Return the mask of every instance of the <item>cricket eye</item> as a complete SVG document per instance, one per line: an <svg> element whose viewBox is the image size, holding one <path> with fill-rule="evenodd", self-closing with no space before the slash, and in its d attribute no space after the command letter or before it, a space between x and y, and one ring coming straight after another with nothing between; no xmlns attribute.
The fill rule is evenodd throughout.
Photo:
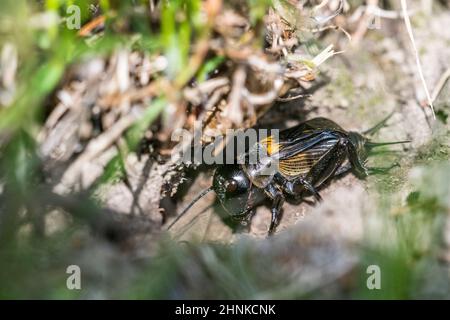
<svg viewBox="0 0 450 320"><path fill-rule="evenodd" d="M236 191L238 186L237 181L233 179L231 179L226 181L225 182L225 189L227 193L232 193Z"/></svg>

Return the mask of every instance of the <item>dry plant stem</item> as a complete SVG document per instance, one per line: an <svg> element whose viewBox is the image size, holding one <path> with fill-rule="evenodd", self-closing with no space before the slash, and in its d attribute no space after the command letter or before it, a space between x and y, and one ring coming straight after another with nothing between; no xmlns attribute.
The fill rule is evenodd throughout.
<svg viewBox="0 0 450 320"><path fill-rule="evenodd" d="M236 70L233 75L233 84L232 89L230 94L227 108L225 112L227 118L229 118L234 125L239 125L243 120L243 116L241 108L241 102L242 92L245 84L246 76L245 68L243 66L239 66Z"/></svg>
<svg viewBox="0 0 450 320"><path fill-rule="evenodd" d="M153 13L155 9L155 0L149 0L149 6L150 12L151 12Z"/></svg>
<svg viewBox="0 0 450 320"><path fill-rule="evenodd" d="M202 131L206 128L220 109L217 106L218 102L220 101L222 97L230 91L230 87L227 85L218 88L215 90L205 105L204 110L200 115L197 120L203 122L202 127ZM190 149L195 135L202 133L200 132L194 132L192 139L183 145L180 145L178 149L181 151L186 151L189 147ZM199 88L195 88L201 91L203 91ZM228 79L226 79L226 83L228 83ZM219 84L223 85L223 81ZM203 119L207 116L204 122ZM212 79L206 82L214 80ZM211 113L208 115L209 111Z"/></svg>
<svg viewBox="0 0 450 320"><path fill-rule="evenodd" d="M143 100L147 98L150 98L156 94L159 90L159 82L153 82L148 85L142 88L131 90L129 90L123 94L119 94L115 93L104 97L99 101L99 105L106 107L114 105L121 105L125 101L134 102Z"/></svg>
<svg viewBox="0 0 450 320"><path fill-rule="evenodd" d="M248 57L246 62L253 68L259 71L274 74L282 75L284 71L284 68L277 63L270 63L263 59L255 55L252 55Z"/></svg>
<svg viewBox="0 0 450 320"><path fill-rule="evenodd" d="M213 153L212 153L214 157L215 157L220 154L220 153L230 141L231 141L232 137L231 135L226 135L224 140L223 138L218 145L214 148Z"/></svg>
<svg viewBox="0 0 450 320"><path fill-rule="evenodd" d="M102 15L95 18L91 21L82 27L78 33L79 36L84 37L88 36L94 29L104 24L106 20L106 16Z"/></svg>
<svg viewBox="0 0 450 320"><path fill-rule="evenodd" d="M184 72L183 71L174 83L175 89L180 89L185 86L194 73L199 69L203 62L210 47L209 44L209 39L206 34L196 45L194 54L191 57L188 63L188 66Z"/></svg>
<svg viewBox="0 0 450 320"><path fill-rule="evenodd" d="M96 138L90 141L86 149L69 167L65 172L60 183L54 188L57 193L63 194L67 193L71 187L75 184L79 177L82 170L83 166L91 161L116 142L120 138L124 131L130 127L135 121L137 117L132 113L123 117L114 124L111 128Z"/></svg>
<svg viewBox="0 0 450 320"><path fill-rule="evenodd" d="M424 77L421 64L419 55L414 38L411 24L410 19L408 15L407 5L406 0L401 0L402 11L404 16L404 19L408 34L410 38L412 45L414 53L419 74L421 80L427 97L428 103L431 109L433 116L434 120L436 118L434 110L433 101L431 97Z"/></svg>
<svg viewBox="0 0 450 320"><path fill-rule="evenodd" d="M401 12L390 10L386 10L381 8L377 6L359 6L348 20L349 23L353 23L360 19L363 14L367 11L371 14L378 17L386 19L403 19L403 12ZM416 12L413 10L409 10L408 13L409 16L413 15Z"/></svg>
<svg viewBox="0 0 450 320"><path fill-rule="evenodd" d="M282 98L282 97L277 98L276 100L282 102L287 102L295 100L301 98L307 98L313 96L310 94L300 94L296 95L289 97Z"/></svg>
<svg viewBox="0 0 450 320"><path fill-rule="evenodd" d="M310 30L306 29L301 29L305 31L310 31L313 33L318 33L326 31L331 29L336 30L338 30L344 33L347 38L351 43L352 39L352 36L349 34L350 33L340 26L332 25L328 26L327 26L320 28L318 28Z"/></svg>
<svg viewBox="0 0 450 320"><path fill-rule="evenodd" d="M367 6L355 32L353 33L352 38L352 44L357 46L362 39L366 33L369 25L370 20L373 18L373 14L369 8L377 7L378 5L378 0L367 0Z"/></svg>
<svg viewBox="0 0 450 320"><path fill-rule="evenodd" d="M16 86L16 81L18 66L19 65L18 58L18 53L15 45L8 42L3 45L3 47L0 52L0 85L5 89L13 92Z"/></svg>
<svg viewBox="0 0 450 320"><path fill-rule="evenodd" d="M315 57L314 57L312 61L315 67L317 67L333 56L339 54L343 53L343 51L337 51L339 52L334 51L333 46L332 44L331 44Z"/></svg>
<svg viewBox="0 0 450 320"><path fill-rule="evenodd" d="M330 21L341 13L344 7L344 0L339 0L339 6L331 15L327 16L320 16L315 14L313 15L313 19L317 21L318 24L323 25ZM317 6L313 8L312 12L314 13L320 9L328 4L329 0L325 0Z"/></svg>
<svg viewBox="0 0 450 320"><path fill-rule="evenodd" d="M450 69L449 67L440 78L437 84L432 93L431 98L432 96L432 101L435 102L441 91L444 87L447 81L450 77Z"/></svg>
<svg viewBox="0 0 450 320"><path fill-rule="evenodd" d="M206 81L198 85L197 88L202 94L209 94L215 90L221 87L225 86L229 84L229 82L228 78L224 77L217 77L219 78L214 78Z"/></svg>
<svg viewBox="0 0 450 320"><path fill-rule="evenodd" d="M64 103L59 103L56 107L51 113L47 119L43 129L40 133L38 139L38 141L42 142L46 135L48 131L52 129L58 122L61 118L70 108L69 106L68 106Z"/></svg>
<svg viewBox="0 0 450 320"><path fill-rule="evenodd" d="M202 118L198 120L202 120L209 110L211 110L210 114L205 121L202 126L202 129L205 129L209 124L219 109L216 106L220 101L223 96L229 92L230 88L231 87L227 86L216 90L212 95L205 105L205 111L202 115Z"/></svg>
<svg viewBox="0 0 450 320"><path fill-rule="evenodd" d="M313 11L317 11L321 9L326 6L329 2L329 0L324 0L321 2L313 8Z"/></svg>
<svg viewBox="0 0 450 320"><path fill-rule="evenodd" d="M278 97L279 90L280 90L283 84L283 80L280 78L278 78L274 80L273 86L271 90L265 93L261 94L254 94L250 92L245 88L243 88L243 93L242 91L243 96L247 99L250 104L255 106L259 105L263 105L271 103Z"/></svg>
<svg viewBox="0 0 450 320"><path fill-rule="evenodd" d="M214 78L201 83L197 86L192 88L188 87L183 90L184 97L190 102L195 105L200 105L204 97L206 97L220 88L228 86L229 82L228 78L224 77L220 77ZM209 110L206 106L204 110Z"/></svg>

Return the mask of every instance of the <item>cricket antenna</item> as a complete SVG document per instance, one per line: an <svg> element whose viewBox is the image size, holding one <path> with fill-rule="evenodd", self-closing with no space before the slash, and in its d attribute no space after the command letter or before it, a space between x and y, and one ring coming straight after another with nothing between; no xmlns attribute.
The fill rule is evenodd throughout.
<svg viewBox="0 0 450 320"><path fill-rule="evenodd" d="M175 219L168 227L167 230L169 230L184 214L199 200L208 193L213 190L212 186L204 190L198 195L195 198L177 217Z"/></svg>
<svg viewBox="0 0 450 320"><path fill-rule="evenodd" d="M396 111L392 111L389 115L377 124L371 128L366 130L362 132L364 136L369 136L374 134L387 124L386 123L392 116L395 112Z"/></svg>
<svg viewBox="0 0 450 320"><path fill-rule="evenodd" d="M371 149L375 147L387 145L391 145L400 144L409 143L412 141L408 140L404 140L406 141L402 141L386 142L371 142L369 141L365 143L365 147Z"/></svg>

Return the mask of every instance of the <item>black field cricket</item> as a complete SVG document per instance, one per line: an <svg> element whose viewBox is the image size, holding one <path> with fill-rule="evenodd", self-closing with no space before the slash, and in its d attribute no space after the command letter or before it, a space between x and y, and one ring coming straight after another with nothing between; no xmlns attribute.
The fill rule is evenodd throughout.
<svg viewBox="0 0 450 320"><path fill-rule="evenodd" d="M374 142L369 138L385 125L392 114L372 128L360 133L345 130L333 121L322 117L309 120L280 132L278 141L271 136L260 140L243 156L246 161L240 164L226 164L218 166L214 174L212 186L202 192L192 202L172 223L169 228L184 214L191 208L193 204L210 191L214 190L222 206L233 219L245 222L249 221L254 213L256 207L269 197L271 201L271 222L268 232L269 236L275 231L286 196L302 199L303 197L311 195L318 201L323 201L318 190L326 181L351 171L361 179L374 172L386 171L391 168L367 168L366 162L371 150L375 147L392 144L408 143L410 141L380 142ZM258 161L254 162L249 161L251 154L256 154Z"/></svg>

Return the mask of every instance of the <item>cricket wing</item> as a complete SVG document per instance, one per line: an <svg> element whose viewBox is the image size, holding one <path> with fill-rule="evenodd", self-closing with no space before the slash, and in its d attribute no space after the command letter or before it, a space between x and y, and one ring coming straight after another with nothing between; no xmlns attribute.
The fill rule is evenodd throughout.
<svg viewBox="0 0 450 320"><path fill-rule="evenodd" d="M281 143L278 152L271 155L272 157L281 161L284 160L289 160L296 156L309 150L327 150L328 147L335 144L339 138L337 134L332 131L317 131L312 134L306 134L307 138L287 143Z"/></svg>
<svg viewBox="0 0 450 320"><path fill-rule="evenodd" d="M315 143L308 143L309 147L305 149L301 148L302 152L299 152L292 150L286 153L284 157L279 160L279 169L280 173L287 177L288 176L294 177L307 174L329 151L333 149L340 139L334 135L328 135L324 134L323 136L313 139Z"/></svg>
<svg viewBox="0 0 450 320"><path fill-rule="evenodd" d="M337 124L331 120L322 117L318 117L304 122L298 125L280 132L280 141L289 141L294 142L298 139L302 140L305 136L309 134L314 133L325 131L334 131L338 132L345 133L345 130Z"/></svg>

